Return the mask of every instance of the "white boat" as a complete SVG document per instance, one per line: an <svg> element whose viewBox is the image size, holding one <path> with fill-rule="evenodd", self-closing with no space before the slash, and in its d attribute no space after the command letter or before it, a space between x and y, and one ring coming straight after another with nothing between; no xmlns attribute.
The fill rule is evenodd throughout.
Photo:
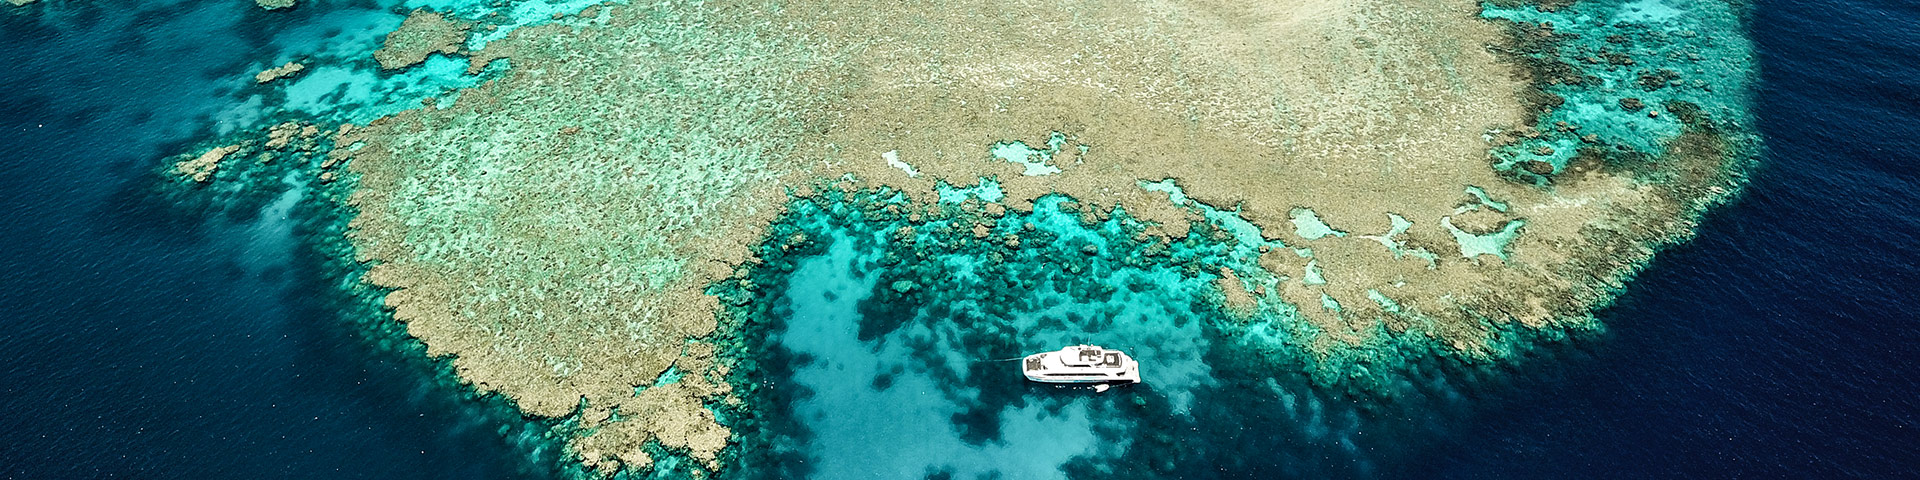
<svg viewBox="0 0 1920 480"><path fill-rule="evenodd" d="M1138 363L1122 351L1091 345L1075 345L1058 351L1033 354L1023 358L1023 371L1027 379L1037 382L1071 384L1094 384L1098 390L1103 391L1112 384L1140 383Z"/></svg>

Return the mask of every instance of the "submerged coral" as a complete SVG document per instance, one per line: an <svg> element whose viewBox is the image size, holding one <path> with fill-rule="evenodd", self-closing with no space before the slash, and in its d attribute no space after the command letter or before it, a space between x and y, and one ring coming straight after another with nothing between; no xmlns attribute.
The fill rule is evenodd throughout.
<svg viewBox="0 0 1920 480"><path fill-rule="evenodd" d="M297 0L255 0L257 5L266 10L274 10L289 9L296 6Z"/></svg>
<svg viewBox="0 0 1920 480"><path fill-rule="evenodd" d="M1000 193L985 185L971 189L945 188L937 205L918 205L888 188L847 192L831 187L793 202L756 252L757 266L713 288L740 321L734 346L744 358L746 408L720 407L743 428L734 472L748 478L889 478L938 471L951 478L1173 477L1201 471L1248 478L1360 476L1384 460L1419 452L1404 440L1430 423L1398 421L1398 414L1428 407L1370 398L1375 394L1432 400L1461 393L1442 378L1421 378L1420 370L1460 369L1464 358L1428 348L1418 336L1379 331L1369 359L1347 363L1328 387L1371 379L1366 369L1400 370L1364 403L1353 402L1338 389L1312 388L1314 366L1298 354L1267 355L1304 348L1284 304L1217 297L1216 288L1266 300L1273 278L1257 281L1256 257L1272 246L1243 243L1234 234L1247 223L1229 212L1212 211L1180 239L1142 235L1150 227L1117 208L1089 221L1087 207L1060 194L1038 198L1030 211L989 214L982 200ZM1086 341L1122 346L1141 361L1144 383L1101 394L1021 382L1006 361L1031 352ZM870 455L873 444L903 446L883 458ZM1359 417L1354 404L1387 415Z"/></svg>

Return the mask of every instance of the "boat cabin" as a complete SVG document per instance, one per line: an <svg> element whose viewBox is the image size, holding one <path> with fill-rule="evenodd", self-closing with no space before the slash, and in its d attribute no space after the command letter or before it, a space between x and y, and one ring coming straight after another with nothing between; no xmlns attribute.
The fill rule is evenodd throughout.
<svg viewBox="0 0 1920 480"><path fill-rule="evenodd" d="M1138 363L1122 351L1091 345L1075 345L1058 351L1038 353L1025 357L1023 361L1023 372L1029 380L1045 383L1088 384L1139 383Z"/></svg>

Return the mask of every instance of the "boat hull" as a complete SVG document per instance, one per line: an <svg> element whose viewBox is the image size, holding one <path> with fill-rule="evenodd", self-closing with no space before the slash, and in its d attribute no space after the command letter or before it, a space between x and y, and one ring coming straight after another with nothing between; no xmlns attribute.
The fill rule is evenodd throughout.
<svg viewBox="0 0 1920 480"><path fill-rule="evenodd" d="M1140 380L1137 375L1131 376L1094 378L1044 378L1033 374L1029 374L1025 377L1031 381L1039 383L1062 384L1092 384L1139 383Z"/></svg>

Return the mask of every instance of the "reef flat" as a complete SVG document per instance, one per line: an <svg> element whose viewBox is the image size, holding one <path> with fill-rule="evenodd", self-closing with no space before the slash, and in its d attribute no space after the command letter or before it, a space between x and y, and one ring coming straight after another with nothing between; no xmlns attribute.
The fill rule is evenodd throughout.
<svg viewBox="0 0 1920 480"><path fill-rule="evenodd" d="M1598 329L1590 314L1661 246L1684 239L1701 211L1736 191L1753 150L1743 111L1751 73L1737 5L1720 1L1410 2L1301 0L1249 6L1198 2L666 2L556 10L546 24L416 10L374 55L382 69L446 80L456 94L415 96L423 109L384 103L314 115L336 124L321 176L343 167L358 187L342 206L358 212L348 237L396 320L477 389L504 395L530 416L577 419L568 441L584 464L601 472L647 469L663 455L685 455L706 470L724 470L725 451L741 439L725 412L752 416L763 349L746 325L766 321L753 291L774 257L830 231L780 226L798 205L849 204L808 209L815 217L883 219L902 240L934 227L965 241L951 249L1026 278L1028 263L1060 269L1059 232L1008 220L1035 215L1103 226L1133 254L1113 255L1107 239L1071 247L1152 273L1142 289L1179 287L1179 295L1122 300L1202 302L1200 310L1112 319L1150 323L1183 316L1239 353L1197 345L1184 358L1202 372L1213 362L1267 362L1313 378L1316 387L1381 396L1418 357L1447 356L1474 363L1510 357L1524 338ZM217 178L240 148L222 146L173 160L195 183ZM895 298L939 282L939 267L883 274ZM1000 320L1017 317L1023 301L957 296ZM1038 336L964 351L991 356L1037 346ZM289 110L302 82L343 76L312 67L287 89ZM1082 301L1119 293L1083 285ZM1207 255L1164 256L1176 244ZM1015 322L997 335L1036 334ZM893 317L944 318L916 310ZM860 191L888 200L854 202Z"/></svg>

